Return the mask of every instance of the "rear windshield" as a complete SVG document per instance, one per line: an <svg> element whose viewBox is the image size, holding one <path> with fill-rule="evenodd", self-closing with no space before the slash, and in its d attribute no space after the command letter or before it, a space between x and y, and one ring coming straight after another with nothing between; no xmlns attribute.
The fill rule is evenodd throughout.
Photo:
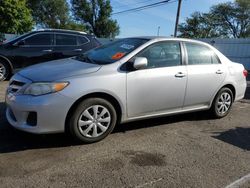
<svg viewBox="0 0 250 188"><path fill-rule="evenodd" d="M84 61L92 63L101 64L109 64L119 60L140 46L148 41L147 39L133 38L129 38L125 39L121 39L117 41L107 44L89 51L88 52L77 57L76 58L77 60Z"/></svg>

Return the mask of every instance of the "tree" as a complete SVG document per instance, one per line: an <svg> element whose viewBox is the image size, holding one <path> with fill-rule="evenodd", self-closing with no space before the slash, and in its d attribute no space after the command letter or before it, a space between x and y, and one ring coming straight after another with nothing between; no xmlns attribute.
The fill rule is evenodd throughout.
<svg viewBox="0 0 250 188"><path fill-rule="evenodd" d="M179 32L182 34L178 35L181 37L190 38L209 38L218 37L219 35L219 33L215 31L213 27L211 26L210 21L211 19L209 15L203 14L199 12L194 12L191 16L191 18L187 18L186 21L186 23L183 23L179 25Z"/></svg>
<svg viewBox="0 0 250 188"><path fill-rule="evenodd" d="M42 27L49 28L53 28L57 29L65 27L65 26L69 20L69 7L66 1L67 0L29 0L29 6L32 11L32 15L35 21L37 26Z"/></svg>
<svg viewBox="0 0 250 188"><path fill-rule="evenodd" d="M98 37L114 37L119 34L119 27L116 21L111 19L112 8L109 0L71 0L72 4L72 10L76 20L80 21L82 24L86 25L86 27Z"/></svg>
<svg viewBox="0 0 250 188"><path fill-rule="evenodd" d="M27 8L26 4L26 0L0 0L0 33L1 33L22 34L31 30L33 25L33 20L29 9Z"/></svg>
<svg viewBox="0 0 250 188"><path fill-rule="evenodd" d="M193 38L200 38L207 37L205 38L218 37L243 38L250 37L250 0L237 0L233 4L232 2L222 3L211 7L209 13L205 14L200 13L198 14L196 13L191 16L191 18L187 18L185 23L180 24L179 27L180 35L178 36Z"/></svg>
<svg viewBox="0 0 250 188"><path fill-rule="evenodd" d="M87 31L86 27L82 24L80 23L78 23L72 19L70 19L65 25L63 28L64 29L74 30L79 31Z"/></svg>

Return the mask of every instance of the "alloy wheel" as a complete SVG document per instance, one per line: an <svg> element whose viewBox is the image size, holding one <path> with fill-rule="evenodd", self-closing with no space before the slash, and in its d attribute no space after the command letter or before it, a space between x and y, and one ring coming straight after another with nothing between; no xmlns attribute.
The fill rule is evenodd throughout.
<svg viewBox="0 0 250 188"><path fill-rule="evenodd" d="M6 69L4 65L0 62L0 80L1 80L5 77L6 73Z"/></svg>
<svg viewBox="0 0 250 188"><path fill-rule="evenodd" d="M232 99L230 94L227 92L222 92L220 96L217 103L217 109L218 113L223 115L223 114L227 113L227 112L230 108L232 103Z"/></svg>
<svg viewBox="0 0 250 188"><path fill-rule="evenodd" d="M85 110L83 112L80 116L78 122L78 128L81 134L86 137L93 138L99 137L101 135L105 133L108 129L110 125L111 121L111 116L109 110L105 107L101 105L95 105L91 106Z"/></svg>

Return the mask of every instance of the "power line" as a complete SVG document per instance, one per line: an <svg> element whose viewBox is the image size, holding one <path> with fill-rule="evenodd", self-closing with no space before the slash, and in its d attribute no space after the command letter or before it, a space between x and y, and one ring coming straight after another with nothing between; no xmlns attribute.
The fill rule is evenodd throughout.
<svg viewBox="0 0 250 188"><path fill-rule="evenodd" d="M114 9L121 8L125 7L132 6L140 4L154 1L155 0L147 0L145 1L141 1L136 3L132 3L124 5L118 6L113 6Z"/></svg>
<svg viewBox="0 0 250 188"><path fill-rule="evenodd" d="M138 7L126 10L113 13L112 15L114 15L130 12L140 11L142 10L155 7L158 6L160 6L167 3L177 2L175 1L170 2L170 0L165 0L163 1L162 1L154 3L151 4Z"/></svg>

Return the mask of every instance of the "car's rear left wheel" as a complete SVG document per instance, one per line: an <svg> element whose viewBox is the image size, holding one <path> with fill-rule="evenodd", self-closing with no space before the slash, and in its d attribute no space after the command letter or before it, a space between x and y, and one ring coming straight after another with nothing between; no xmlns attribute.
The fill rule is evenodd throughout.
<svg viewBox="0 0 250 188"><path fill-rule="evenodd" d="M233 102L233 96L232 91L228 88L222 88L217 94L213 102L211 109L211 111L214 116L214 117L219 118L225 117L229 112L232 106Z"/></svg>
<svg viewBox="0 0 250 188"><path fill-rule="evenodd" d="M91 98L83 101L78 105L72 116L70 120L70 131L73 136L79 140L85 143L91 143L99 141L103 139L111 133L115 126L116 125L117 117L115 109L111 103L104 99L98 98Z"/></svg>

